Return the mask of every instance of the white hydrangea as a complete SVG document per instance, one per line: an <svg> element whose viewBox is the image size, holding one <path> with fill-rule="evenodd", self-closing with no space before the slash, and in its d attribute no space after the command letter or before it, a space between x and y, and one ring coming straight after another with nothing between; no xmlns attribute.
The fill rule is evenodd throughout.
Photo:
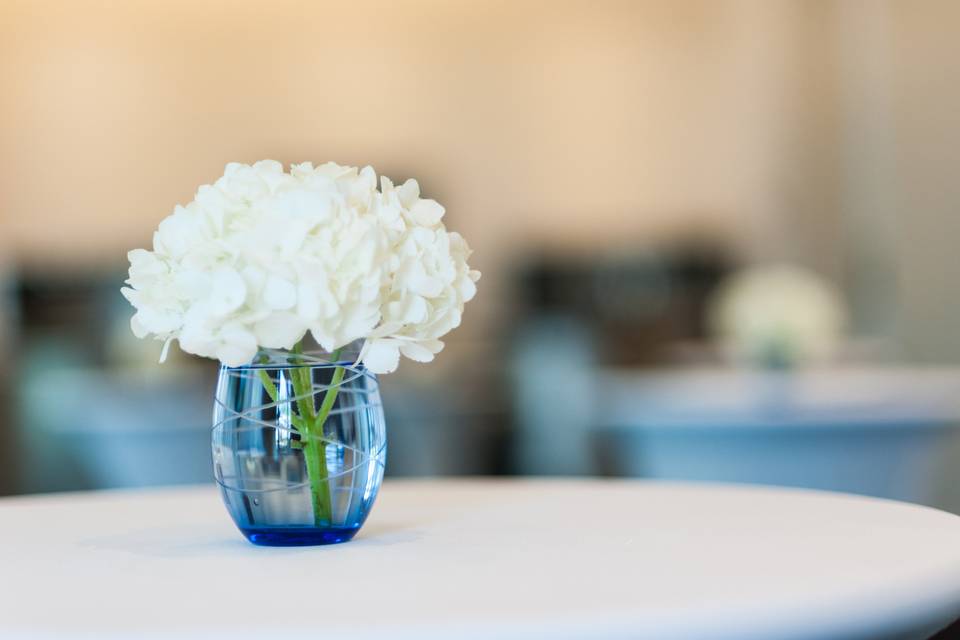
<svg viewBox="0 0 960 640"><path fill-rule="evenodd" d="M714 334L719 337L731 353L753 364L787 366L828 359L835 353L841 341L848 321L846 308L840 291L814 273L800 267L782 264L756 266L736 273L723 283L711 302L709 321Z"/></svg>
<svg viewBox="0 0 960 640"><path fill-rule="evenodd" d="M376 374L396 370L400 355L425 363L443 348L440 338L460 324L464 304L474 296L480 274L467 266L470 249L460 234L447 232L442 222L444 208L433 200L422 199L415 179L396 187L384 176L378 191L375 171L328 163L315 168L311 163L296 164L286 173L280 163L268 160L249 165L230 163L219 181L199 188L194 200L162 221L154 236L153 251L138 249L130 252L129 287L121 291L136 309L130 325L138 337L152 336L165 342L163 355L174 338L189 353L214 358L231 367L250 363L260 347L290 349L309 332L325 350L332 351L358 339L366 340L359 359Z"/></svg>

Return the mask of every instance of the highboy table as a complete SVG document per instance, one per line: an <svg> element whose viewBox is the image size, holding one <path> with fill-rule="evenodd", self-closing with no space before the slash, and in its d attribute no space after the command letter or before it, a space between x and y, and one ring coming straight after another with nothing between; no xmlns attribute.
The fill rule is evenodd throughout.
<svg viewBox="0 0 960 640"><path fill-rule="evenodd" d="M251 546L233 527L213 487L69 494L0 500L0 638L222 638L226 639L335 638L342 640L382 638L619 638L768 640L926 637L960 614L960 517L923 507L845 495L752 487L668 484L612 480L537 480L407 481L388 479L368 523L353 542L328 547L270 548Z"/></svg>

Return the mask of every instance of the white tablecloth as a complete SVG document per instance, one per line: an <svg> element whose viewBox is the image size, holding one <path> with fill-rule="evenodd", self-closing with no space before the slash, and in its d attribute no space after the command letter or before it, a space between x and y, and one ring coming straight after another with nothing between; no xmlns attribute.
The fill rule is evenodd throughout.
<svg viewBox="0 0 960 640"><path fill-rule="evenodd" d="M185 638L492 638L823 639L838 640L901 632L904 637L923 637L960 614L960 517L918 506L836 494L757 488L594 480L388 481L368 523L353 542L328 547L268 548L249 545L232 526L214 488L106 492L0 499L0 637Z"/></svg>

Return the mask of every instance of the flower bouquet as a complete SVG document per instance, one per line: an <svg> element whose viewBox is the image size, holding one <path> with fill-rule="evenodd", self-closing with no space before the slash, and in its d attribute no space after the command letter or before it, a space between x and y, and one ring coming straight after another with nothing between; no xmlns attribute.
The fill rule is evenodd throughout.
<svg viewBox="0 0 960 640"><path fill-rule="evenodd" d="M398 186L381 176L379 190L374 169L311 163L293 165L288 172L276 161L260 161L251 166L232 163L214 184L199 187L194 200L162 221L153 237L153 250L131 250L128 287L121 290L136 310L130 324L136 337L161 340L161 363L174 340L187 352L222 362L214 407L213 453L215 473L230 514L251 541L264 544L312 544L348 540L362 524L379 488L385 457L384 427L376 376L396 370L401 356L427 363L444 347L441 338L460 324L465 303L475 295L479 273L466 264L471 251L463 238L443 226L444 208L434 200L421 198L418 182L411 179Z"/></svg>

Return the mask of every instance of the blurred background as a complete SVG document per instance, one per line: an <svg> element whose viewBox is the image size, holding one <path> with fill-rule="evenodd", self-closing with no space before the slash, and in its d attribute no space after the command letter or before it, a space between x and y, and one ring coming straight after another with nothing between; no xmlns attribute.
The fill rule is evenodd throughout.
<svg viewBox="0 0 960 640"><path fill-rule="evenodd" d="M416 175L426 195L447 205L446 224L468 238L483 279L463 323L430 367L408 362L382 381L389 429L389 475L588 474L783 484L852 491L960 509L960 310L955 239L960 236L960 5L949 0L475 1L243 2L210 0L127 2L0 0L0 416L0 494L211 481L209 432L216 364L180 355L158 366L160 342L138 342L128 330L131 310L120 295L128 248L149 247L157 223L233 160L367 164L398 181Z"/></svg>

